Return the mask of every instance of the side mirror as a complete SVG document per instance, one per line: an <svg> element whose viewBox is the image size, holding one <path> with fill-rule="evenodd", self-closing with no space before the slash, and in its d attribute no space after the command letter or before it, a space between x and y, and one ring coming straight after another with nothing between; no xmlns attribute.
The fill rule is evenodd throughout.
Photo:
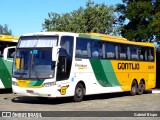
<svg viewBox="0 0 160 120"><path fill-rule="evenodd" d="M7 60L10 48L11 49L15 49L17 47L15 46L11 46L13 47L8 47L4 49L3 54L4 61L5 60Z"/></svg>
<svg viewBox="0 0 160 120"><path fill-rule="evenodd" d="M59 50L61 47L62 46L57 46L53 48L52 51L52 61L58 61L58 54Z"/></svg>

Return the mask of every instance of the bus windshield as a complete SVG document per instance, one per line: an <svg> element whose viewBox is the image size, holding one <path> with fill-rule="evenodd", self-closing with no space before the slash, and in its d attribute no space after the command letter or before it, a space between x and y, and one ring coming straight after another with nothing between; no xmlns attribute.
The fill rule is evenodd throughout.
<svg viewBox="0 0 160 120"><path fill-rule="evenodd" d="M13 65L13 77L23 79L45 79L54 77L55 62L52 61L52 48L56 46L57 46L58 40L58 36L22 36L19 41L18 46L17 44L17 49Z"/></svg>
<svg viewBox="0 0 160 120"><path fill-rule="evenodd" d="M25 79L29 78L30 79L41 79L50 78L54 77L54 74L55 62L52 61L52 48L46 48L44 49L40 48L34 49L28 48L24 48L26 49L17 49L17 50L14 63L13 64L13 76L17 78Z"/></svg>

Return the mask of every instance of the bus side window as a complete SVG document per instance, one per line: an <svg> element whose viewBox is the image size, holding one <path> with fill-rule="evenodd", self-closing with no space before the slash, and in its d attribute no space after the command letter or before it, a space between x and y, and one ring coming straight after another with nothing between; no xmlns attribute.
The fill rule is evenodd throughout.
<svg viewBox="0 0 160 120"><path fill-rule="evenodd" d="M76 57L81 58L82 57L82 53L81 49L77 49L76 52Z"/></svg>
<svg viewBox="0 0 160 120"><path fill-rule="evenodd" d="M154 50L152 48L148 48L147 52L148 50L147 54L148 53L147 55L148 61L153 61L155 59L153 58Z"/></svg>
<svg viewBox="0 0 160 120"><path fill-rule="evenodd" d="M148 53L147 47L141 47L141 55L143 55L143 61L148 61L148 56L147 58L149 51Z"/></svg>
<svg viewBox="0 0 160 120"><path fill-rule="evenodd" d="M96 40L92 42L92 58L103 58L103 50L102 52L103 48L102 50L103 43L100 41L96 41Z"/></svg>
<svg viewBox="0 0 160 120"><path fill-rule="evenodd" d="M133 46L130 47L131 59L132 60L139 60L138 53L138 47L133 45Z"/></svg>
<svg viewBox="0 0 160 120"><path fill-rule="evenodd" d="M78 58L88 58L92 56L90 55L91 53L90 44L90 40L88 39L81 38L77 38L76 47L76 55L74 55Z"/></svg>
<svg viewBox="0 0 160 120"><path fill-rule="evenodd" d="M15 48L11 49L9 49L8 56L9 58L13 58L15 54Z"/></svg>
<svg viewBox="0 0 160 120"><path fill-rule="evenodd" d="M146 52L147 52L145 47L139 47L139 60L144 61L148 60L147 59L146 56Z"/></svg>
<svg viewBox="0 0 160 120"><path fill-rule="evenodd" d="M120 56L119 54L120 59L127 59L127 46L122 44L118 47L120 47L119 50Z"/></svg>
<svg viewBox="0 0 160 120"><path fill-rule="evenodd" d="M119 46L117 44L115 47L115 55L116 59L119 59Z"/></svg>
<svg viewBox="0 0 160 120"><path fill-rule="evenodd" d="M139 47L139 60L142 61L144 60L144 55L142 51L142 47Z"/></svg>
<svg viewBox="0 0 160 120"><path fill-rule="evenodd" d="M106 53L105 58L110 59L115 59L115 44L114 43L106 42L105 45L105 55Z"/></svg>
<svg viewBox="0 0 160 120"><path fill-rule="evenodd" d="M127 50L127 58L130 60L131 59L130 48L128 45Z"/></svg>
<svg viewBox="0 0 160 120"><path fill-rule="evenodd" d="M61 40L62 38L61 43L60 45L62 49L63 47L71 57L73 54L73 37L69 36L62 36Z"/></svg>

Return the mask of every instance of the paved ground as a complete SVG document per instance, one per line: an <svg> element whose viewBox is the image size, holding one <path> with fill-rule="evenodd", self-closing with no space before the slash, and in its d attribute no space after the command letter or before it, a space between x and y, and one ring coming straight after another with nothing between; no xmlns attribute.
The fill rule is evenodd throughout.
<svg viewBox="0 0 160 120"><path fill-rule="evenodd" d="M131 114L131 118L126 117L122 118L127 120L132 119L134 118L132 117L138 115L140 111L146 111L146 113L150 112L154 115L156 115L158 110L159 112L160 110L160 94L156 92L157 93L147 92L146 94L133 96L128 95L128 93L122 93L106 94L90 96L85 97L84 101L80 102L77 103L72 101L72 98L63 98L43 100L39 100L36 98L30 97L32 98L24 97L18 97L14 96L10 93L4 92L1 91L0 98L0 111L21 111L19 112L28 111L35 112L42 111L83 111L81 112L87 111L135 111L135 114L131 113L127 114ZM126 113L126 112L122 112L116 113L118 112L108 113L106 112L106 114L114 115L118 117L114 117L111 119L115 119L120 118L117 116L123 116L124 113ZM99 115L100 112L94 112L90 113L88 112L88 113L84 115L88 116L88 114L92 114L91 117L94 114L98 114L98 116L99 117L92 117L94 118L89 117L89 119L105 119ZM62 119L74 119L74 117L71 117L72 113L67 113L67 112L62 115L69 117L65 117ZM153 118L149 117L151 118L144 117L144 120L151 119ZM142 119L142 117L137 117L133 119L140 119ZM57 117L54 119L61 119L63 118ZM81 116L80 112L79 112L78 116ZM59 113L52 113L55 114L59 115ZM76 117L76 119L81 119L78 117ZM87 119L88 120L85 116L83 119ZM154 118L157 119L159 118Z"/></svg>

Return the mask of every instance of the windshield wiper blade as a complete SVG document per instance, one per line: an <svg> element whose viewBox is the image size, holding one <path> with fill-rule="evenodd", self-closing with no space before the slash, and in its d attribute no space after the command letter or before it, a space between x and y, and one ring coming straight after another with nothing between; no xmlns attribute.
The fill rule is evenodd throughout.
<svg viewBox="0 0 160 120"><path fill-rule="evenodd" d="M16 71L15 73L19 75L27 75L27 73L22 71Z"/></svg>

